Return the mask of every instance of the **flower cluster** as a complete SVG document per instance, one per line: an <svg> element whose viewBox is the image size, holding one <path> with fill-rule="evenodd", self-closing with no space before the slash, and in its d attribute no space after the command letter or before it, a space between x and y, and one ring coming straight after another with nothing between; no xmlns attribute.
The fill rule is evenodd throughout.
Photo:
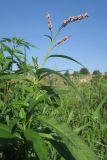
<svg viewBox="0 0 107 160"><path fill-rule="evenodd" d="M86 13L83 14L78 16L74 16L67 18L69 19L64 20L63 25L63 27L67 26L68 24L76 21L79 20L86 19L84 18L88 17L88 14Z"/></svg>
<svg viewBox="0 0 107 160"><path fill-rule="evenodd" d="M51 17L50 19L50 14L49 13L47 14L48 26L49 30L52 32L53 27L52 26Z"/></svg>
<svg viewBox="0 0 107 160"><path fill-rule="evenodd" d="M68 36L66 36L58 41L57 42L55 45L55 47L63 43L71 37L70 35Z"/></svg>

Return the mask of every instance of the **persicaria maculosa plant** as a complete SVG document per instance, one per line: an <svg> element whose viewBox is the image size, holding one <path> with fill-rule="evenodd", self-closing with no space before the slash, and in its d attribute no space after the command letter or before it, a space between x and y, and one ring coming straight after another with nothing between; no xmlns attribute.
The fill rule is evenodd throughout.
<svg viewBox="0 0 107 160"><path fill-rule="evenodd" d="M57 74L65 80L68 85L73 85L70 79L69 79L62 74L54 70L48 68L44 68L45 63L49 58L56 57L64 58L75 62L81 65L78 61L70 57L65 55L51 54L54 48L68 40L71 37L68 35L61 39L56 42L56 38L64 27L67 27L68 24L79 20L85 19L89 15L86 13L79 16L70 17L64 21L58 30L55 36L52 35L53 27L49 13L47 16L48 22L48 27L50 31L50 35L44 35L50 39L50 43L46 53L42 68L38 67L38 62L37 58L32 57L33 65L27 64L27 52L30 48L35 46L25 41L25 40L14 37L12 38L4 38L0 40L0 155L3 160L25 160L29 159L42 160L52 160L53 158L59 160L65 159L68 160L97 160L96 155L89 148L70 128L67 124L59 123L55 118L51 116L51 111L53 111L56 106L59 107L58 101L60 101L59 95L50 87L44 86L41 84L41 80L45 77L51 74Z"/></svg>

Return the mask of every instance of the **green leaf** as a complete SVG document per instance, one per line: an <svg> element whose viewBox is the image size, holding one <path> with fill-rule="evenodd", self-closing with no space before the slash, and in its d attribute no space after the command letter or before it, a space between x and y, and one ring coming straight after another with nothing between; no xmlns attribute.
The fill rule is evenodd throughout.
<svg viewBox="0 0 107 160"><path fill-rule="evenodd" d="M49 139L49 141L52 145L58 152L61 156L61 157L63 157L60 159L65 158L63 160L71 160L75 160L71 153L70 152L67 147L62 141L54 139Z"/></svg>
<svg viewBox="0 0 107 160"><path fill-rule="evenodd" d="M52 37L49 35L43 35L48 38L52 41Z"/></svg>
<svg viewBox="0 0 107 160"><path fill-rule="evenodd" d="M10 38L4 38L0 41L5 43L7 43L5 42L17 44L17 47L22 46L22 47L26 47L27 49L31 49L29 48L31 47L39 49L38 48L37 46L25 41L24 39L16 38L18 37L14 37Z"/></svg>
<svg viewBox="0 0 107 160"><path fill-rule="evenodd" d="M39 47L30 43L26 42L26 46L27 44L28 46L36 49L41 49Z"/></svg>
<svg viewBox="0 0 107 160"><path fill-rule="evenodd" d="M56 134L59 134L63 141L64 142L71 153L76 160L97 160L97 158L93 151L91 151L91 149L84 143L80 137L76 135L77 134L73 132L67 125L68 124L59 124L56 120L52 118L52 119L46 117L40 116L38 117L41 122L49 127L53 129L58 133Z"/></svg>
<svg viewBox="0 0 107 160"><path fill-rule="evenodd" d="M37 105L45 100L49 99L48 98L46 91L44 91L38 94L37 95L36 99L31 99L31 101L29 105L29 109L26 116L27 124L28 122L34 113L35 111L35 107L37 107Z"/></svg>
<svg viewBox="0 0 107 160"><path fill-rule="evenodd" d="M85 128L90 126L90 124L88 123L84 125L75 129L74 128L74 132L78 133L84 129Z"/></svg>
<svg viewBox="0 0 107 160"><path fill-rule="evenodd" d="M15 138L11 133L5 130L1 129L0 130L0 140L5 139L5 140L8 139L6 140L10 139Z"/></svg>
<svg viewBox="0 0 107 160"><path fill-rule="evenodd" d="M32 58L35 69L38 69L39 65L38 64L38 57L34 58L33 56Z"/></svg>
<svg viewBox="0 0 107 160"><path fill-rule="evenodd" d="M47 59L52 58L57 58L55 57L63 58L73 61L80 65L84 67L83 65L74 59L70 57L65 55L54 54L49 56L48 55Z"/></svg>
<svg viewBox="0 0 107 160"><path fill-rule="evenodd" d="M72 81L62 74L54 70L46 68L42 68L38 69L36 73L39 79L40 80L45 77L51 74L55 74L61 77L66 81L68 85L73 85Z"/></svg>
<svg viewBox="0 0 107 160"><path fill-rule="evenodd" d="M6 132L11 132L8 126L4 124L0 123L0 129L3 130L8 131Z"/></svg>
<svg viewBox="0 0 107 160"><path fill-rule="evenodd" d="M11 42L11 39L9 38L2 38L2 42Z"/></svg>
<svg viewBox="0 0 107 160"><path fill-rule="evenodd" d="M2 107L6 104L0 99L0 110L1 108Z"/></svg>
<svg viewBox="0 0 107 160"><path fill-rule="evenodd" d="M47 148L43 140L40 135L36 132L30 129L26 129L28 130L25 130L24 134L26 139L29 141L31 141L33 145L33 147L38 156L40 160L48 160L48 153Z"/></svg>
<svg viewBox="0 0 107 160"><path fill-rule="evenodd" d="M17 140L17 137L15 135L11 134L9 127L3 124L0 124L0 145L6 145L8 143L12 143Z"/></svg>
<svg viewBox="0 0 107 160"><path fill-rule="evenodd" d="M12 134L14 131L15 126L17 125L18 119L12 119L11 121L10 119L9 126L9 127L11 131Z"/></svg>
<svg viewBox="0 0 107 160"><path fill-rule="evenodd" d="M31 101L29 105L29 109L27 113L26 118L27 124L33 114L35 109L35 108L39 102L37 100L31 99Z"/></svg>
<svg viewBox="0 0 107 160"><path fill-rule="evenodd" d="M24 53L20 50L16 48L11 49L14 51L12 52L15 52L19 54L24 55Z"/></svg>
<svg viewBox="0 0 107 160"><path fill-rule="evenodd" d="M98 119L99 119L100 111L103 106L103 105L106 101L106 98L104 98L100 103L92 115L93 120Z"/></svg>
<svg viewBox="0 0 107 160"><path fill-rule="evenodd" d="M26 111L25 113L24 108L21 108L19 113L19 117L22 119L26 119Z"/></svg>

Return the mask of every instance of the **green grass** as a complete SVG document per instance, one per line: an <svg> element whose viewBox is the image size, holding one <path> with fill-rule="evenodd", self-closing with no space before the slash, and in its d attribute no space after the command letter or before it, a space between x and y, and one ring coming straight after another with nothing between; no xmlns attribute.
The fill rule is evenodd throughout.
<svg viewBox="0 0 107 160"><path fill-rule="evenodd" d="M107 158L107 84L106 77L102 77L101 79L94 77L90 83L86 83L80 84L78 86L80 96L75 91L75 90L69 88L65 90L57 87L56 90L59 94L60 92L61 103L60 107L52 112L52 117L54 114L59 121L67 123L76 133L81 136L90 147L91 149L95 151L98 156L100 160L106 160Z"/></svg>

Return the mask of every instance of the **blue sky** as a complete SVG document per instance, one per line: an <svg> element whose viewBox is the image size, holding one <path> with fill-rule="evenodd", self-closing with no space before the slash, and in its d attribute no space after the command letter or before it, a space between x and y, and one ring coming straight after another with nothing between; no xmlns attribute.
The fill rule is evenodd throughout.
<svg viewBox="0 0 107 160"><path fill-rule="evenodd" d="M89 16L87 19L70 24L62 30L60 35L57 40L61 38L66 35L72 35L71 39L62 45L61 45L53 52L68 55L77 60L87 67L91 72L96 69L98 69L103 72L107 71L107 30L106 32L107 26L107 0L0 0L0 38L5 37L9 37L16 36L24 39L30 42L39 46L41 50L36 50L32 49L28 54L28 59L31 64L31 56L38 57L40 65L42 64L43 60L48 44L49 40L42 35L49 33L47 25L46 13L49 12L51 15L51 21L52 19L54 33L63 21L70 16L79 15L84 12L88 12ZM68 62L67 60L57 59L54 58L49 60L46 65L46 67L50 67L56 69L69 69L78 70L82 67L72 62Z"/></svg>

